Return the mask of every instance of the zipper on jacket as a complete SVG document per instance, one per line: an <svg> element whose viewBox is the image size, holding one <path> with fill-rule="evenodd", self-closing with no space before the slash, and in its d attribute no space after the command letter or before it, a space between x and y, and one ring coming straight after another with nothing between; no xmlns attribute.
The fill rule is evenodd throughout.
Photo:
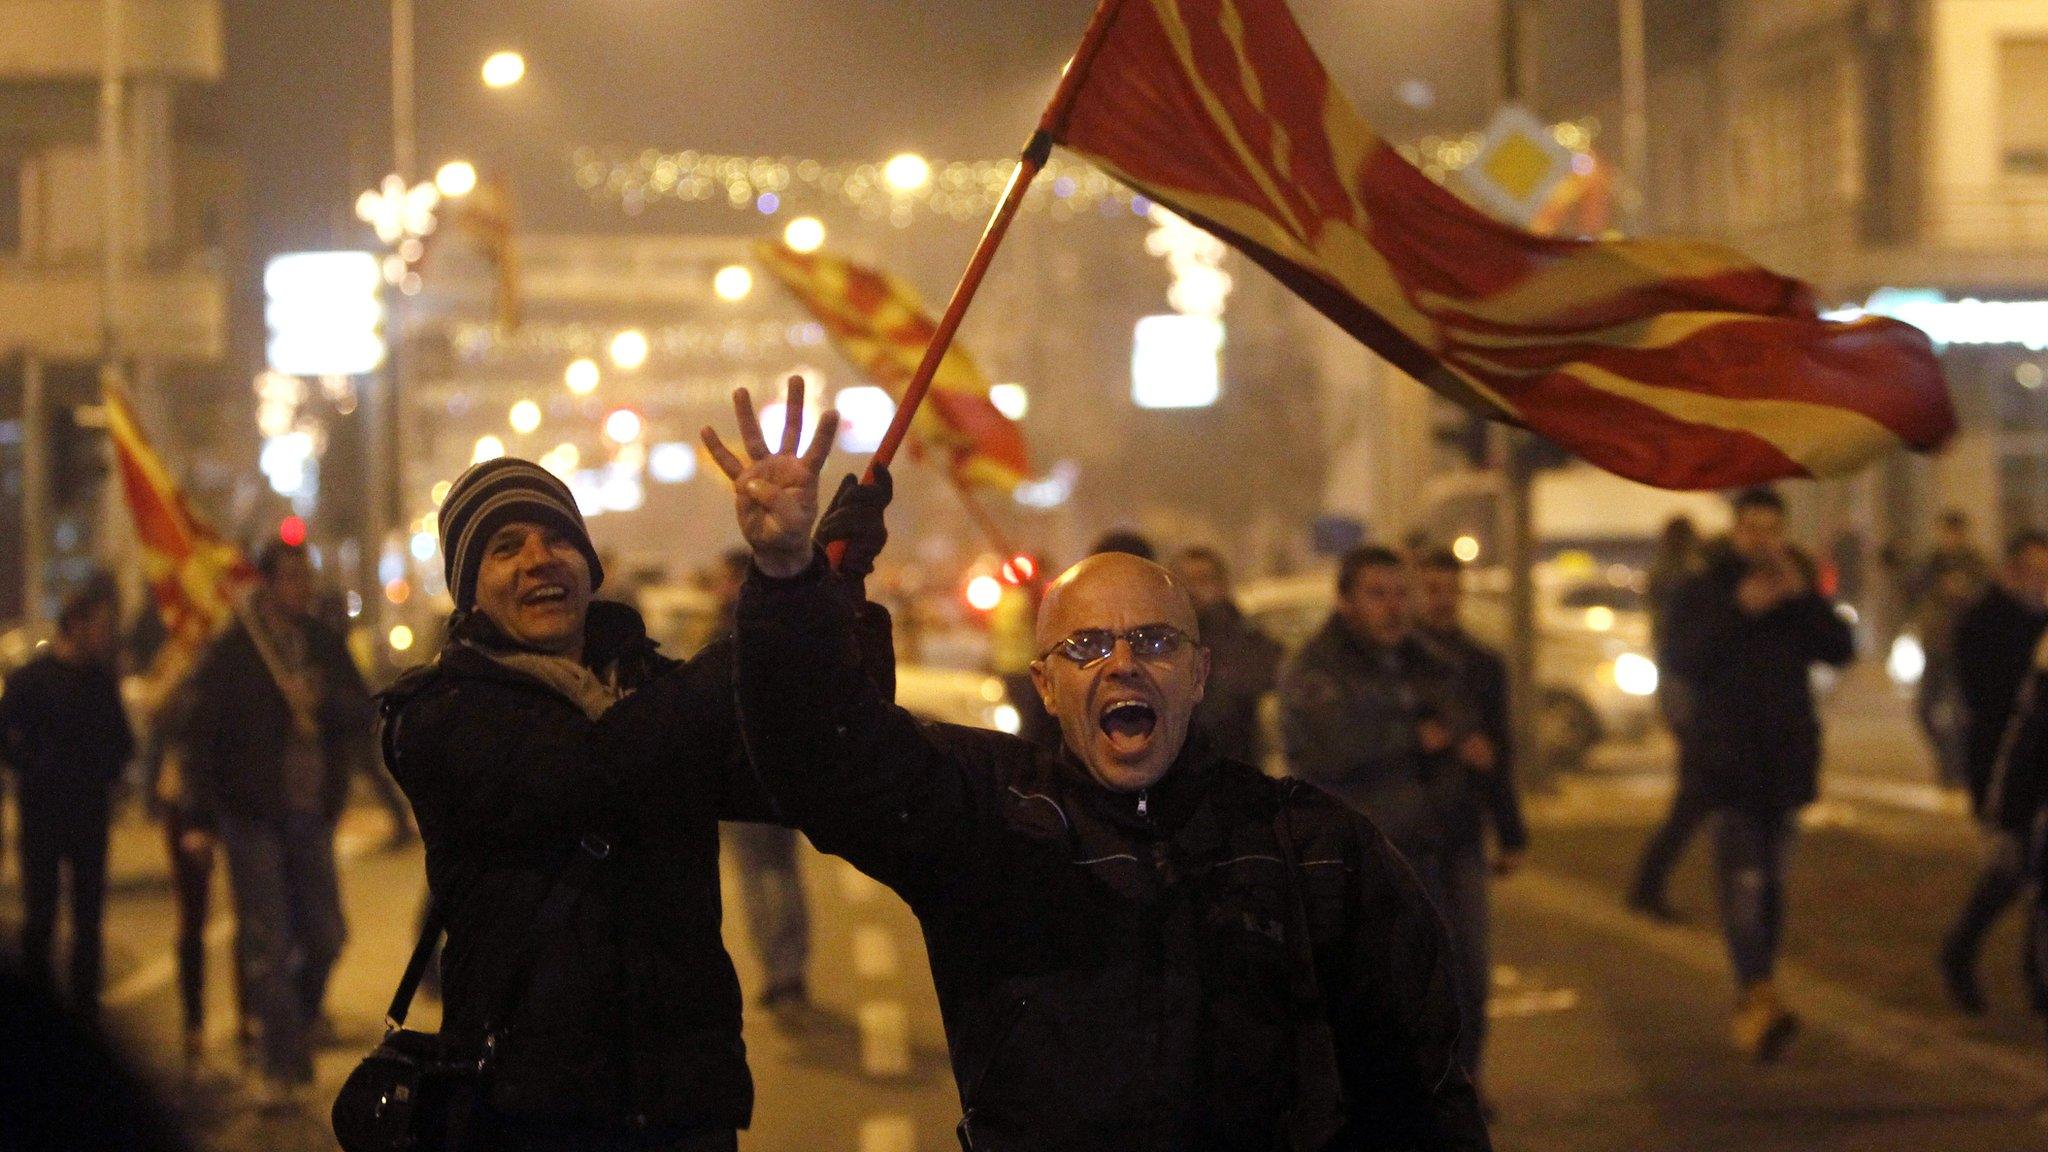
<svg viewBox="0 0 2048 1152"><path fill-rule="evenodd" d="M1149 789L1141 789L1137 799L1136 808L1137 815L1149 818Z"/></svg>

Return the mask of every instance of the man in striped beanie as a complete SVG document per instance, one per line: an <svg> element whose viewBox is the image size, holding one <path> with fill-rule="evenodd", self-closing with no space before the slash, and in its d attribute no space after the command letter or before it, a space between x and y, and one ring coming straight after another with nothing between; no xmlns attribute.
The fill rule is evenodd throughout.
<svg viewBox="0 0 2048 1152"><path fill-rule="evenodd" d="M454 482L440 510L439 527L446 583L459 615L480 611L516 646L580 659L586 613L592 596L603 580L603 568L570 490L560 479L533 462L502 456L473 465Z"/></svg>

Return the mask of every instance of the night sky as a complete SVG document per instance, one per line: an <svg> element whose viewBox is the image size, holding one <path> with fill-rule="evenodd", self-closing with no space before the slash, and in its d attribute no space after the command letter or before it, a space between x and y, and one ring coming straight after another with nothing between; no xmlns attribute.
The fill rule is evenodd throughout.
<svg viewBox="0 0 2048 1152"><path fill-rule="evenodd" d="M424 172L457 155L511 176L524 229L553 232L728 231L749 226L720 203L673 206L630 219L613 203L593 203L573 182L570 156L579 145L622 153L647 147L853 159L880 158L907 148L948 160L1012 156L1025 138L1094 7L1093 0L489 0L418 0L419 161ZM289 249L363 243L366 236L349 215L354 196L390 167L389 9L373 0L227 0L225 11L228 72L225 95L247 169L252 257ZM1395 137L1477 125L1494 90L1494 0L1298 0L1293 7L1333 73L1375 126ZM523 51L529 64L526 81L510 91L488 92L477 77L482 58L503 47ZM1435 103L1419 109L1396 94L1408 79L1428 83Z"/></svg>

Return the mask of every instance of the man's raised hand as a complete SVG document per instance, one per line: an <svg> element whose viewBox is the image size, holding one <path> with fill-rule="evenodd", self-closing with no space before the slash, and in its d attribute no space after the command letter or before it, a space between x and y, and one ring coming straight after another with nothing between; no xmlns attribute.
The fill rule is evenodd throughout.
<svg viewBox="0 0 2048 1152"><path fill-rule="evenodd" d="M734 484L736 512L740 528L763 573L785 578L802 572L812 560L811 530L818 511L819 474L837 433L838 413L830 408L822 412L809 449L798 455L803 424L805 384L801 376L792 376L788 382L786 412L779 451L770 452L747 389L736 389L733 398L740 437L750 459L742 461L709 425L702 429L701 438L714 461Z"/></svg>

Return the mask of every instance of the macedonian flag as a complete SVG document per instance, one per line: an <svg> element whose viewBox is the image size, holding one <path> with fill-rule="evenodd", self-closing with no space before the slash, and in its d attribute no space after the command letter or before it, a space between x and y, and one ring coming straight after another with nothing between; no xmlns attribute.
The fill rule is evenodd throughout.
<svg viewBox="0 0 2048 1152"><path fill-rule="evenodd" d="M756 260L790 290L821 325L839 352L868 378L901 400L936 329L913 287L890 274L818 252L799 253L783 245L762 241L755 245ZM957 481L1010 492L1031 474L1022 432L990 402L988 380L961 345L948 346L924 402L911 421L913 453L931 450L946 453Z"/></svg>
<svg viewBox="0 0 2048 1152"><path fill-rule="evenodd" d="M145 435L122 387L111 381L104 388L103 402L116 465L144 554L145 573L157 601L160 615L170 635L196 648L221 631L233 615L233 598L254 579L255 573L239 549L224 540L192 510Z"/></svg>
<svg viewBox="0 0 2048 1152"><path fill-rule="evenodd" d="M1234 245L1371 348L1429 386L1483 414L1520 423L1611 472L1669 489L1721 488L1785 477L1842 475L1899 446L1932 451L1952 433L1955 418L1929 341L1917 329L1888 319L1824 322L1807 287L1712 243L1654 239L1603 241L1538 237L1494 221L1427 178L1369 128L1336 89L1281 0L1106 0L1041 127L1050 138Z"/></svg>

